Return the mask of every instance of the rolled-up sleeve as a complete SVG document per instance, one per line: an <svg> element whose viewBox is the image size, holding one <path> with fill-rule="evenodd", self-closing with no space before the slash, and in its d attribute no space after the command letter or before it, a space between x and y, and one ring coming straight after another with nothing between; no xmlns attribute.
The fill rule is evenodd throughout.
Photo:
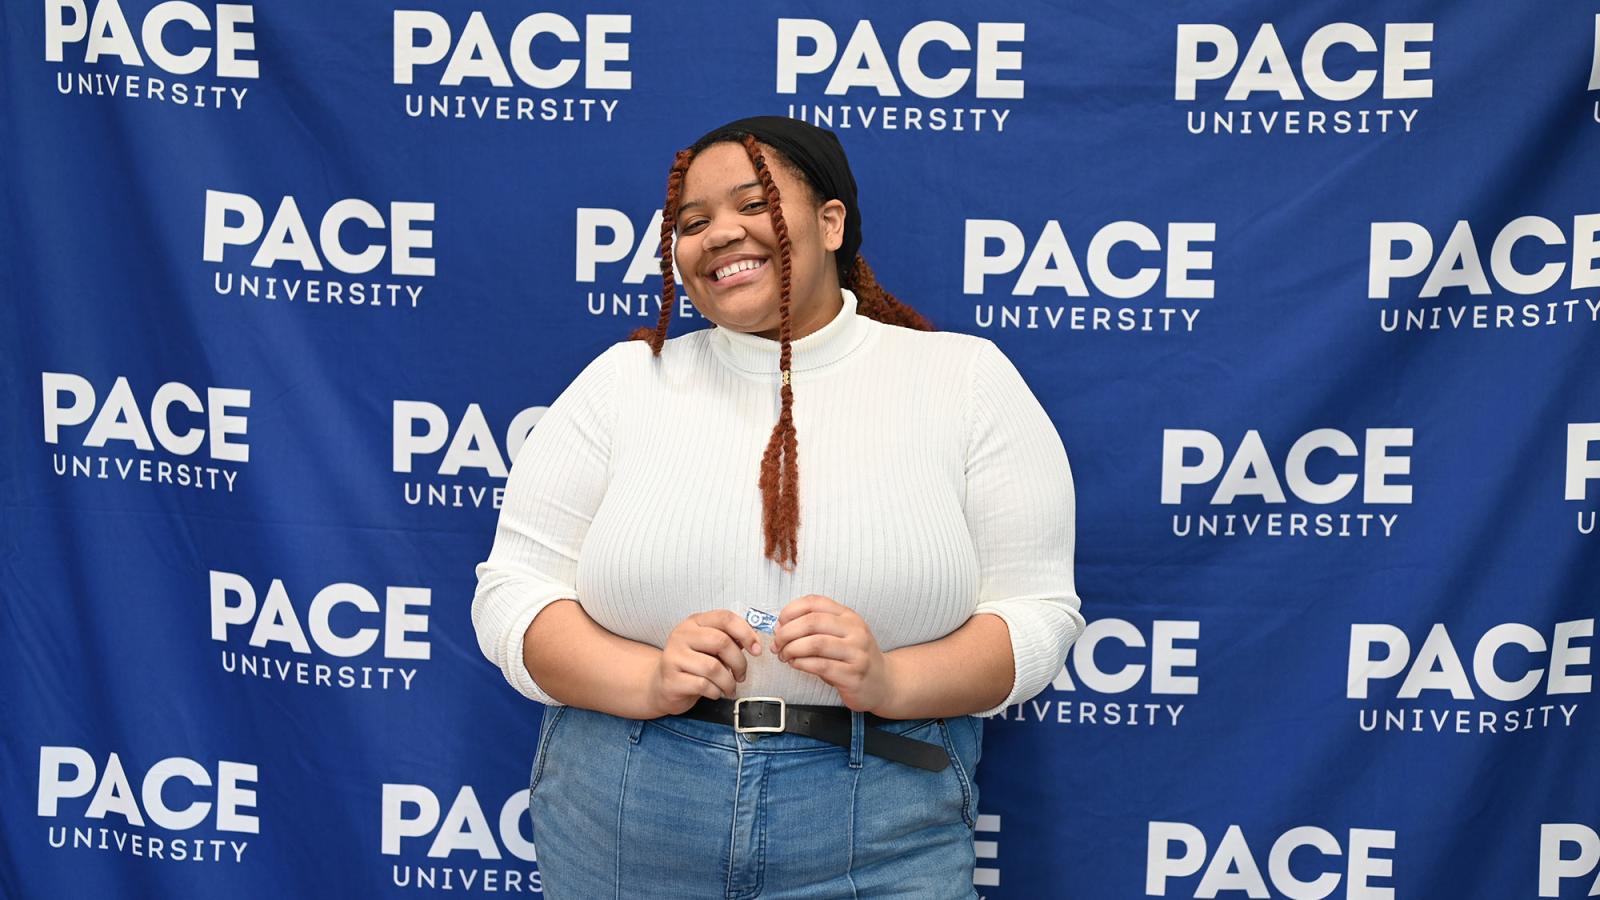
<svg viewBox="0 0 1600 900"><path fill-rule="evenodd" d="M614 421L615 355L624 344L618 342L590 362L539 418L512 462L490 555L474 568L478 580L470 612L480 650L522 695L550 706L564 706L539 687L526 668L522 652L524 635L538 613L556 599L577 599L576 580L579 551L607 486Z"/></svg>
<svg viewBox="0 0 1600 900"><path fill-rule="evenodd" d="M968 431L965 516L979 562L979 601L974 612L999 616L1008 626L1015 670L1012 688L1001 704L973 715L990 717L1041 692L1061 670L1069 647L1085 625L1074 583L1075 493L1066 451L1057 430L1013 363L991 340L984 339L974 361L967 417Z"/></svg>

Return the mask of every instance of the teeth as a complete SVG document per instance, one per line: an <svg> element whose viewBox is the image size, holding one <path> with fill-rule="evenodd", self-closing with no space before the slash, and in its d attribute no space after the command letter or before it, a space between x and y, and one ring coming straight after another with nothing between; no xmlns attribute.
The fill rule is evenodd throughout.
<svg viewBox="0 0 1600 900"><path fill-rule="evenodd" d="M714 279L719 281L728 276L744 270L757 268L765 263L765 260L743 260L738 262L725 266L716 270L713 275Z"/></svg>

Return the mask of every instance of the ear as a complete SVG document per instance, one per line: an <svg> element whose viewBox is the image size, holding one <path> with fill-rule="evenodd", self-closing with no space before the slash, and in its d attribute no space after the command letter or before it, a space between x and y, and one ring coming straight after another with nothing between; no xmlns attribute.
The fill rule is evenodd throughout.
<svg viewBox="0 0 1600 900"><path fill-rule="evenodd" d="M830 199L819 207L818 213L824 248L829 251L838 251L842 245L844 228L847 212L845 205L839 199Z"/></svg>

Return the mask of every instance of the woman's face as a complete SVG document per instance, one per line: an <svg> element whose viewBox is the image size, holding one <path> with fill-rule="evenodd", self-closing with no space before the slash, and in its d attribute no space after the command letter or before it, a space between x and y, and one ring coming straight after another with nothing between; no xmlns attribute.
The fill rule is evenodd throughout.
<svg viewBox="0 0 1600 900"><path fill-rule="evenodd" d="M698 153L686 173L677 215L676 262L681 282L699 311L718 326L777 340L779 332L780 268L778 244L766 197L746 150L740 143L716 142ZM845 206L836 198L816 207L805 182L771 148L761 147L780 197L791 246L791 338L798 339L825 325L838 311L839 285L832 252L842 246ZM741 270L727 270L736 263Z"/></svg>

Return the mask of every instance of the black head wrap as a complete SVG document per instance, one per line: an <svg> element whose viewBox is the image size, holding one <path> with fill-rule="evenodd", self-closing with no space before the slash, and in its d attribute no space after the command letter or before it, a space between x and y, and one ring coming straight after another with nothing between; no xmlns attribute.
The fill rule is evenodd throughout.
<svg viewBox="0 0 1600 900"><path fill-rule="evenodd" d="M712 130L694 142L691 148L697 151L722 140L735 140L747 134L776 149L799 169L823 201L838 198L846 208L843 241L836 255L841 286L846 282L862 241L861 216L857 203L857 188L841 143L832 131L784 116L756 116L737 120Z"/></svg>

